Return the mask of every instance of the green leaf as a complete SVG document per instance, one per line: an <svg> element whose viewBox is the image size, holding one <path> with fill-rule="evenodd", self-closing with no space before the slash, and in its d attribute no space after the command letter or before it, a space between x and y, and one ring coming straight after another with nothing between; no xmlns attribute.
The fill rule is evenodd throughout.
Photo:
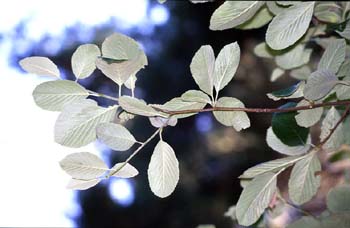
<svg viewBox="0 0 350 228"><path fill-rule="evenodd" d="M280 55L277 55L275 59L277 66L285 70L288 70L296 68L301 66L309 62L312 51L313 50L309 48L305 48L305 45L301 44L300 44L298 45L297 45L287 52L284 53Z"/></svg>
<svg viewBox="0 0 350 228"><path fill-rule="evenodd" d="M236 27L236 28L244 30L260 28L267 24L269 22L270 22L273 16L270 12L266 7L263 7L250 19L244 23Z"/></svg>
<svg viewBox="0 0 350 228"><path fill-rule="evenodd" d="M334 2L319 2L315 7L314 12L314 16L319 20L323 22L330 23L340 23L342 19L342 12L341 7Z"/></svg>
<svg viewBox="0 0 350 228"><path fill-rule="evenodd" d="M346 85L338 85L335 87L337 98L340 100L345 100L350 99L350 86ZM343 81L350 81L350 76L348 76L344 78Z"/></svg>
<svg viewBox="0 0 350 228"><path fill-rule="evenodd" d="M212 96L213 92L213 77L215 65L215 57L214 52L211 46L209 45L204 45L206 46L201 46L201 47L195 54L192 60L190 67L192 75L195 81L201 90Z"/></svg>
<svg viewBox="0 0 350 228"><path fill-rule="evenodd" d="M340 119L341 117L339 113L335 108L336 107L332 107L328 112L325 118L323 119L321 129L320 140L323 141L330 133ZM343 143L344 142L343 125L341 122L338 127L336 129L331 136L323 146L325 149L334 150L339 148Z"/></svg>
<svg viewBox="0 0 350 228"><path fill-rule="evenodd" d="M323 113L323 107L321 107L317 108L308 110L302 110L298 111L298 113L295 117L297 124L302 127L308 128L312 126L318 122L321 118ZM297 107L311 105L309 104L311 103L306 100L302 100L298 103Z"/></svg>
<svg viewBox="0 0 350 228"><path fill-rule="evenodd" d="M305 65L306 66L299 67L301 68L294 69L290 72L290 76L291 76L296 79L301 80L306 80L309 76L311 74L311 70L310 67Z"/></svg>
<svg viewBox="0 0 350 228"><path fill-rule="evenodd" d="M272 129L272 127L271 127L267 130L266 141L269 147L278 152L287 155L291 155L291 156L304 154L310 149L311 138L309 134L306 145L290 146L283 143L275 134Z"/></svg>
<svg viewBox="0 0 350 228"><path fill-rule="evenodd" d="M276 3L276 1L266 1L266 5L269 11L275 15L277 15L287 10L288 10L288 8L279 4Z"/></svg>
<svg viewBox="0 0 350 228"><path fill-rule="evenodd" d="M295 118L296 112L289 112L285 113L274 113L272 119L272 129L274 133L279 139L282 143L287 145L290 146L296 146L305 145L307 142L307 138L309 134L309 130L306 128L301 127L297 125ZM285 108L295 107L297 103L291 102L290 102L278 108L282 109Z"/></svg>
<svg viewBox="0 0 350 228"><path fill-rule="evenodd" d="M78 152L80 153L75 153L68 155L63 159L60 161L60 165L63 170L68 174L74 178L79 179L86 180L95 179L101 177L105 172L109 170L107 166L100 158L93 154L88 152Z"/></svg>
<svg viewBox="0 0 350 228"><path fill-rule="evenodd" d="M342 63L344 62L345 58L345 53L346 43L344 39L333 39L335 40L331 40L324 53L322 56L320 61L318 65L318 70L323 69L328 70L334 73L338 73L337 72Z"/></svg>
<svg viewBox="0 0 350 228"><path fill-rule="evenodd" d="M27 71L26 72L35 74L41 76L51 76L56 78L60 78L60 73L56 65L49 59L47 57L33 56L34 57L29 57L22 59L19 63L23 70Z"/></svg>
<svg viewBox="0 0 350 228"><path fill-rule="evenodd" d="M263 1L226 1L218 8L215 11L211 17L210 22L210 30L223 30L233 28L244 23L254 16L257 11L261 8L264 3Z"/></svg>
<svg viewBox="0 0 350 228"><path fill-rule="evenodd" d="M206 104L208 103L210 104L211 102L210 97L206 94L201 91L197 90L190 90L188 91L187 91L181 95L181 99L184 101L189 102L197 102Z"/></svg>
<svg viewBox="0 0 350 228"><path fill-rule="evenodd" d="M265 173L267 172L271 172L275 173L279 171L284 168L288 167L292 165L303 158L305 156L290 156L288 157L282 158L274 160L273 160L259 164L246 170L239 178L245 178L249 179Z"/></svg>
<svg viewBox="0 0 350 228"><path fill-rule="evenodd" d="M278 50L286 48L290 46L300 39L304 35L308 28L313 14L314 2L303 2L294 5L287 10L280 13L275 17L274 17L267 30L266 37L266 41L269 46L274 49Z"/></svg>
<svg viewBox="0 0 350 228"><path fill-rule="evenodd" d="M296 163L292 170L290 178L288 184L289 192L289 196L292 201L298 205L308 202L316 193L320 185L320 176L315 173L321 170L321 165L319 160L315 152L311 152L305 157L301 160Z"/></svg>
<svg viewBox="0 0 350 228"><path fill-rule="evenodd" d="M96 185L100 182L100 179L84 180L76 179L72 178L67 185L68 190L69 189L76 190L85 190L95 186Z"/></svg>
<svg viewBox="0 0 350 228"><path fill-rule="evenodd" d="M232 79L234 75L236 72L240 59L240 50L239 46L236 41L223 47L218 56L215 62L214 79L213 83L217 92L224 88Z"/></svg>
<svg viewBox="0 0 350 228"><path fill-rule="evenodd" d="M285 72L284 70L279 68L275 68L272 73L270 79L271 82L274 82L275 81L282 76Z"/></svg>
<svg viewBox="0 0 350 228"><path fill-rule="evenodd" d="M264 42L261 43L255 46L254 50L254 54L259 57L264 58L273 58L275 54L274 53L275 51L273 49L269 48L267 44Z"/></svg>
<svg viewBox="0 0 350 228"><path fill-rule="evenodd" d="M334 188L328 193L327 198L327 205L328 209L335 213L340 212L349 212L350 210L350 185L341 185L343 186L338 186Z"/></svg>
<svg viewBox="0 0 350 228"><path fill-rule="evenodd" d="M113 177L124 178L130 178L135 177L139 173L137 169L128 163L126 163L125 166L116 173L112 175ZM122 166L124 165L123 161L122 163L118 163L114 165L111 169L112 172L117 170Z"/></svg>
<svg viewBox="0 0 350 228"><path fill-rule="evenodd" d="M167 117L156 111L156 110L149 106L142 100L128 96L123 96L119 98L119 105L126 111L130 113L131 113L143 116L149 116L147 117L154 116L160 116Z"/></svg>
<svg viewBox="0 0 350 228"><path fill-rule="evenodd" d="M65 105L69 104L76 101L83 100L90 94L81 86L75 82L66 80L59 80L57 81L51 81L45 82L39 85L34 89L33 93L33 97L36 104L40 107L46 110L53 111L61 111Z"/></svg>
<svg viewBox="0 0 350 228"><path fill-rule="evenodd" d="M179 164L174 151L169 144L161 140L160 140L156 146L151 157L151 161L150 161L148 169L148 178L151 190L157 196L161 198L168 197L175 189L179 179Z"/></svg>
<svg viewBox="0 0 350 228"><path fill-rule="evenodd" d="M74 148L84 146L92 142L96 139L96 127L101 123L108 122L112 121L114 117L116 112L117 106L112 106L107 108L99 107L95 101L88 99L87 100L83 100L69 104L64 107L62 112L59 116L55 124L54 134L56 142L62 145Z"/></svg>
<svg viewBox="0 0 350 228"><path fill-rule="evenodd" d="M271 172L267 172L267 173L260 175L255 178L244 188L236 206L236 214L239 224L245 226L249 226L255 223L259 218L264 211L268 206L276 190L277 174Z"/></svg>
<svg viewBox="0 0 350 228"><path fill-rule="evenodd" d="M73 54L71 61L72 69L74 74L78 79L82 79L86 78L91 75L96 68L95 61L96 63L97 57L101 55L100 49L96 45L92 44L85 44L80 46L79 46Z"/></svg>
<svg viewBox="0 0 350 228"><path fill-rule="evenodd" d="M129 149L133 146L136 141L136 140L132 134L123 126L119 124L111 123L103 123L99 125L98 125L96 130L97 134L97 137L105 144L112 149L118 151L125 151Z"/></svg>
<svg viewBox="0 0 350 228"><path fill-rule="evenodd" d="M231 126L237 131L250 127L250 121L248 115L243 111L214 111L213 113L216 119L221 123L226 126ZM216 107L222 107L239 108L243 108L245 107L243 103L237 99L232 97L222 97L218 99Z"/></svg>
<svg viewBox="0 0 350 228"><path fill-rule="evenodd" d="M350 21L348 21L344 30L340 32L341 31L336 31L339 35L348 40L350 40Z"/></svg>
<svg viewBox="0 0 350 228"><path fill-rule="evenodd" d="M271 99L277 101L283 99L285 99L298 98L303 96L303 91L305 83L302 81L303 82L299 82L291 86L284 89L283 89L269 93L266 95Z"/></svg>
<svg viewBox="0 0 350 228"><path fill-rule="evenodd" d="M338 80L336 76L332 71L324 69L323 69L313 72L307 80L304 90L304 96L306 99L315 101L320 99L328 95L338 82Z"/></svg>
<svg viewBox="0 0 350 228"><path fill-rule="evenodd" d="M319 228L321 227L321 223L316 219L310 216L305 216L300 219L296 221L295 221L286 227L289 228Z"/></svg>
<svg viewBox="0 0 350 228"><path fill-rule="evenodd" d="M162 108L166 110L173 111L179 111L193 109L200 109L204 108L206 104L201 102L190 102L182 100L182 98L173 98L173 99L160 106ZM198 113L192 113L190 114L182 114L172 116L178 118L186 118L193 115L195 115Z"/></svg>

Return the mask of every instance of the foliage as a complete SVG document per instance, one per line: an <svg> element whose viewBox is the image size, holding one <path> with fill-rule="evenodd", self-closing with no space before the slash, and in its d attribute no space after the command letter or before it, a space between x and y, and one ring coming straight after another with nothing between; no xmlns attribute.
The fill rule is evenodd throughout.
<svg viewBox="0 0 350 228"><path fill-rule="evenodd" d="M332 3L284 1L267 2L259 1L225 1L212 15L209 28L213 30L238 29L253 29L262 27L268 23L265 42L257 45L254 50L255 54L260 57L274 60L277 67L272 73L271 82L286 73L300 81L296 85L266 94L270 99L277 100L299 99L297 102L289 101L279 108L246 108L243 102L233 97L220 97L220 91L231 82L239 65L240 57L240 47L236 41L224 46L216 58L210 45L201 46L194 55L190 67L193 78L200 90L191 89L163 104L150 104L134 95L138 72L148 64L147 57L136 41L129 37L118 33L112 34L105 39L100 48L94 44L84 44L77 48L72 57L72 70L76 78L75 81L62 80L57 66L46 57L28 57L20 61L21 67L29 73L53 77L54 81L44 82L36 87L33 94L36 104L45 110L61 112L55 124L55 142L67 147L81 147L98 139L115 151L125 151L137 144L137 148L124 162L115 164L111 169L97 156L87 152L74 153L67 156L60 162L61 167L72 178L67 187L71 189L87 189L96 185L103 179L114 177L129 178L137 175L138 171L130 164L130 160L156 136L160 138L152 154L147 172L150 188L155 195L162 198L169 196L175 189L180 177L179 164L173 149L162 137L162 133L167 126L175 126L178 119L190 117L200 112L212 112L218 122L239 131L251 127L247 112L266 113L273 113L271 126L267 131L266 142L273 149L280 153L288 156L260 164L245 171L239 178L246 183L231 217L241 225L249 226L257 222L262 215L271 213L271 202L278 200L286 204L290 203L279 194L277 179L287 168L292 167L288 185L289 197L293 204L301 205L313 199L320 185L321 179L317 173L321 172L320 152L337 152L345 141L346 132L350 132L350 125L342 124L350 110L349 79L349 34L350 22L349 13L350 7L348 2ZM291 227L310 227L320 224L324 227L337 226L343 227L349 223L349 202L349 186L332 189L327 199L327 205L332 214L321 218L305 217L289 226ZM119 89L119 97L112 97L85 89L79 84L79 80L89 77L97 68L117 84ZM121 124L137 116L147 117L156 130L145 142L140 142ZM315 146L311 141L310 128L318 123L322 123L320 137ZM115 101L115 105L108 107L102 107L89 97L101 97ZM318 63L312 55L317 45L325 49ZM122 94L122 86L127 87L132 94ZM191 1L195 3L201 3L207 1ZM328 10L329 6L335 10Z"/></svg>

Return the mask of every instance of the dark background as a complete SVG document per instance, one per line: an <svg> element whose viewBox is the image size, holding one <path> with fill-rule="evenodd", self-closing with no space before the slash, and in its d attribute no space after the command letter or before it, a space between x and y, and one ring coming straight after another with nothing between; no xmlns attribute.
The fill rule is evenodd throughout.
<svg viewBox="0 0 350 228"><path fill-rule="evenodd" d="M231 220L223 215L228 207L236 203L241 191L238 176L246 169L258 163L279 156L268 148L265 142L265 135L271 119L270 114L249 114L252 127L237 134L234 129L220 125L208 112L196 116L180 120L177 126L165 129L163 139L173 147L180 162L180 181L174 193L165 200L155 197L148 186L147 168L156 140L151 143L133 159L132 163L141 173L134 179L135 195L135 202L127 208L115 203L109 196L106 185L101 184L86 191L79 192L79 200L82 210L81 216L73 218L78 226L89 227L120 227L124 228L149 227L187 228L195 227L199 224L213 224L221 228L233 226ZM131 32L128 35L139 41L146 49L149 65L138 73L136 96L145 100L149 103L163 103L174 97L180 96L185 91L198 88L191 76L189 65L194 54L201 45L211 44L217 56L222 47L237 40L241 49L241 61L237 72L232 82L221 92L221 96L231 96L240 99L248 107L278 107L280 103L269 100L265 94L292 83L292 79L284 77L274 83L270 83L269 76L274 66L271 62L256 58L253 53L254 46L264 40L265 28L247 31L237 30L209 31L210 16L222 2L202 4L192 4L188 1L183 1L169 1L165 4L170 12L170 20L164 25L160 26L150 35L141 34L137 31ZM70 63L71 56L80 43L77 38L80 31L78 25L67 31L67 38L71 45L50 58L58 65L63 68L67 78L73 79ZM89 89L117 96L116 84L96 71L92 77L79 81ZM138 117L126 125L139 141L144 141L153 133L154 129L146 118ZM100 45L105 37L120 30L118 26L106 25L96 28L92 42ZM40 47L45 42L44 38L25 56L18 55L13 64L23 57L34 55L48 55ZM114 152L110 153L114 162L123 161L132 151L121 154ZM98 100L101 105L110 105L109 101ZM159 4L155 0L150 4Z"/></svg>

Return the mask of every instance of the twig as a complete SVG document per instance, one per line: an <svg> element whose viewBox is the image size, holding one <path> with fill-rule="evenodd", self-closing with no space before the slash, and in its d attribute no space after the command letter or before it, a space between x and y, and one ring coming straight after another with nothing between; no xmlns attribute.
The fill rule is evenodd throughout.
<svg viewBox="0 0 350 228"><path fill-rule="evenodd" d="M90 96L101 97L115 101L118 101L118 98L103 94L99 93L89 90L86 91L88 91Z"/></svg>

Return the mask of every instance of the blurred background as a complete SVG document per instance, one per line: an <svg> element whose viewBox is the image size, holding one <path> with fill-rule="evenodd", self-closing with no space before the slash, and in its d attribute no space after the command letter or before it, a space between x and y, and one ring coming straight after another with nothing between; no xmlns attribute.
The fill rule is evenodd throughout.
<svg viewBox="0 0 350 228"><path fill-rule="evenodd" d="M18 62L22 58L35 55L49 57L58 65L64 78L73 79L70 62L71 55L79 45L85 43L101 44L105 37L115 32L120 32L132 37L142 45L148 57L149 65L138 73L136 96L150 103L163 103L190 89L197 89L189 68L192 57L201 45L209 44L213 46L216 56L224 45L238 40L242 52L240 65L234 79L223 91L221 95L237 97L248 107L277 107L279 103L270 101L264 94L293 83L291 78L283 77L271 84L269 80L274 64L254 57L253 47L263 40L266 27L251 31L229 30L217 32L209 30L210 16L222 1L203 4L193 4L186 0L168 1L164 4L148 0L107 0L96 2L78 0L70 1L66 0L56 1L34 0L29 1L11 0L0 8L0 84L1 104L0 133L1 167L0 178L2 182L0 190L0 226L111 227L133 228L138 227L185 227L195 227L199 224L214 224L218 227L232 227L231 219L223 216L228 207L237 202L241 188L237 177L247 168L278 156L268 148L265 142L265 133L270 124L271 115L266 114L250 115L252 127L239 133L216 122L210 113L204 113L180 121L175 128L166 128L163 138L173 147L180 162L180 181L174 193L166 199L159 199L151 193L147 179L147 166L156 141L147 146L131 163L141 172L137 177L129 180L114 178L86 191L76 192L64 189L69 178L60 168L58 162L70 152L87 151L97 154L110 164L125 160L130 153L111 151L98 142L76 150L65 148L53 142L53 126L58 113L43 111L34 104L31 94L35 86L48 79L24 73L19 67ZM89 89L116 96L118 87L109 79L96 70L93 76L79 82ZM154 131L147 119L139 117L126 124L140 142L148 138ZM105 100L97 100L102 106L111 105Z"/></svg>

